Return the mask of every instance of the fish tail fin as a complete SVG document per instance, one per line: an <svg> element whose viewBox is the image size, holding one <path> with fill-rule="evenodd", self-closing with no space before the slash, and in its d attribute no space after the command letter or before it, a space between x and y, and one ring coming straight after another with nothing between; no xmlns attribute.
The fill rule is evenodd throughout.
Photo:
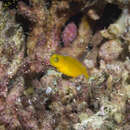
<svg viewBox="0 0 130 130"><path fill-rule="evenodd" d="M84 75L86 78L87 80L89 77L87 73L86 72Z"/></svg>

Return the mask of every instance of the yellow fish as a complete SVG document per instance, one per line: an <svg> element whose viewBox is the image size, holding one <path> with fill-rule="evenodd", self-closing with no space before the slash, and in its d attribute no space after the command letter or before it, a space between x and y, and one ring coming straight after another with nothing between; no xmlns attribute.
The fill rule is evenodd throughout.
<svg viewBox="0 0 130 130"><path fill-rule="evenodd" d="M78 61L78 60L74 58L69 56L65 56L58 54L53 54L50 58L50 64L55 67L56 67L58 71L68 76L75 77L79 77L77 76L84 75L88 80L88 76L89 77L85 66Z"/></svg>

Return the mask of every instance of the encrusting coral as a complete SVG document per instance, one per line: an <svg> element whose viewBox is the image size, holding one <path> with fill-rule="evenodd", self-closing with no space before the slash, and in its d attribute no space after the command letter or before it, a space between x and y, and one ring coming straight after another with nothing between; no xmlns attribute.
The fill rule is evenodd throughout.
<svg viewBox="0 0 130 130"><path fill-rule="evenodd" d="M13 11L8 11L3 8L2 9L2 4L0 1L0 109L0 122L5 124L5 125L9 125L7 129L15 129L21 126L19 121L15 110L18 109L14 106L18 103L19 105L19 101L17 100L20 96L21 95L23 90L24 90L24 80L22 76L18 75L17 74L22 63L24 57L25 47L25 37L23 33L23 30L21 26L15 22L15 12ZM3 130L4 128L4 126L3 125ZM1 127L2 129L2 124Z"/></svg>

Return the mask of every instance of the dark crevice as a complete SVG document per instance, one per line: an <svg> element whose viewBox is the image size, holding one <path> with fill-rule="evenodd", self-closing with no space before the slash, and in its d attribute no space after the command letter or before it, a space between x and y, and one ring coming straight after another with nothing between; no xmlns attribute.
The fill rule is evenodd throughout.
<svg viewBox="0 0 130 130"><path fill-rule="evenodd" d="M97 30L97 29L100 30L106 28L111 24L115 22L120 16L122 11L118 6L119 5L111 4L107 4L105 7L101 17L97 22L96 25L96 29L95 30Z"/></svg>
<svg viewBox="0 0 130 130"><path fill-rule="evenodd" d="M45 103L45 109L49 111L50 111L50 107L49 106L51 105L52 101L51 100L47 100Z"/></svg>
<svg viewBox="0 0 130 130"><path fill-rule="evenodd" d="M1 1L3 2L3 7L10 9L17 9L18 2L22 2L21 1L25 3L25 4L29 6L30 5L29 0L0 0Z"/></svg>
<svg viewBox="0 0 130 130"><path fill-rule="evenodd" d="M51 6L52 1L50 0L45 0L47 9L49 9Z"/></svg>
<svg viewBox="0 0 130 130"><path fill-rule="evenodd" d="M69 23L74 22L78 28L80 21L81 23L81 19L83 15L81 12L77 14L69 18L70 19L66 22L65 26Z"/></svg>
<svg viewBox="0 0 130 130"><path fill-rule="evenodd" d="M128 49L128 44L125 44L124 42L122 49L123 47L123 50L118 59L122 61L125 61L127 56L128 57L130 58L130 53Z"/></svg>
<svg viewBox="0 0 130 130"><path fill-rule="evenodd" d="M37 80L41 81L39 80L46 74L43 72L41 72L37 74L36 75Z"/></svg>
<svg viewBox="0 0 130 130"><path fill-rule="evenodd" d="M5 8L12 9L16 9L17 7L18 2L23 0L3 0L5 1L1 0L0 1L4 2L3 3L3 7Z"/></svg>
<svg viewBox="0 0 130 130"><path fill-rule="evenodd" d="M30 30L30 28L32 25L30 21L26 18L21 15L17 14L16 15L16 22L20 24L22 26L25 33L27 35Z"/></svg>
<svg viewBox="0 0 130 130"><path fill-rule="evenodd" d="M25 36L25 42L26 44L27 38L28 36L30 31L32 30L30 29L32 25L30 21L26 18L21 15L20 15L16 13L16 22L20 24L22 26ZM27 46L25 45L25 55L24 55L26 58L27 54Z"/></svg>

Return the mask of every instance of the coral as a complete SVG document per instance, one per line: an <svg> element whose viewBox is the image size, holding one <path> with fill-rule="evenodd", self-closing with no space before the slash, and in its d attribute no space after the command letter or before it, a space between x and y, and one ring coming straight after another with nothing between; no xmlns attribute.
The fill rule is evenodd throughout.
<svg viewBox="0 0 130 130"><path fill-rule="evenodd" d="M24 80L22 76L19 76L17 75L21 65L24 57L25 45L23 30L21 26L15 22L15 12L13 11L7 11L3 8L2 7L2 3L0 3L1 4L0 13L0 56L1 54L0 63L0 69L1 73L0 74L0 98L1 104L0 122L1 122L7 125L7 123L9 128L6 129L14 129L20 127L20 123L18 119L15 111L16 107L13 106L17 104L18 103L19 104L18 98L19 98L23 90L24 82Z"/></svg>
<svg viewBox="0 0 130 130"><path fill-rule="evenodd" d="M77 28L75 24L73 23L69 23L65 28L62 33L62 39L64 43L64 46L66 46L74 40L77 35Z"/></svg>
<svg viewBox="0 0 130 130"><path fill-rule="evenodd" d="M77 13L78 11L75 7L71 6L71 1L65 2L67 1L55 1L51 2L51 6L48 10L45 3L47 2L41 1L36 2L32 1L31 2L32 7L27 7L24 3L20 2L19 3L18 9L19 13L29 18L29 19L34 25L31 32L30 36L28 37L27 46L27 52L30 58L34 60L35 59L39 61L46 65L50 64L49 63L49 59L52 53L59 50L64 53L64 48L59 48L61 43L60 38L61 36L65 46L71 42L76 38L77 32L77 28L75 24L74 23L70 23L66 26L64 32L63 30L62 37L60 34L66 22L69 18L70 17ZM79 33L80 36L78 38L76 43L72 43L72 48L80 48L78 54L75 56L80 55L86 44L80 42L84 42L87 39L85 35L88 35L88 39L90 35L89 32L90 28L86 20L86 23L84 17L84 26L82 23L81 25ZM85 5L83 5L77 1L76 2L76 3L79 7L79 9L84 6ZM43 64L42 68L46 68ZM69 32L72 34L68 36ZM84 34L81 32L84 31ZM83 39L85 40L81 40L81 38ZM71 7L71 12L70 10ZM70 50L69 48L68 51Z"/></svg>
<svg viewBox="0 0 130 130"><path fill-rule="evenodd" d="M106 61L111 61L118 58L118 57L121 53L122 51L121 42L119 41L114 40L110 40L110 41L105 42L101 47L99 51L99 56Z"/></svg>
<svg viewBox="0 0 130 130"><path fill-rule="evenodd" d="M24 56L24 47L25 47L23 31L21 26L17 24L16 25L14 19L15 21L14 13L12 12L6 12L1 10L0 15L0 47L1 49L0 53L1 57L0 61L1 71L1 80L6 77L12 78L17 72L20 66Z"/></svg>
<svg viewBox="0 0 130 130"><path fill-rule="evenodd" d="M92 19L95 20L99 20L101 18L99 16L94 9L90 9L88 12L88 16Z"/></svg>
<svg viewBox="0 0 130 130"><path fill-rule="evenodd" d="M121 7L123 7L124 5L124 7L129 5L130 4L130 0L104 0L107 1L109 3L113 3L117 4Z"/></svg>
<svg viewBox="0 0 130 130"><path fill-rule="evenodd" d="M4 129L11 130L64 130L117 130L128 130L130 126L129 124L130 118L129 109L130 111L130 56L130 26L130 17L129 0L121 1L123 0L92 0L55 0L51 1L45 0L29 0L27 1L20 1L16 2L16 8L11 9L11 7L5 9L2 4L4 2L0 2L0 130ZM81 62L87 71L89 76L87 79L82 75L75 77L69 77L58 71L55 67L50 64L50 58L53 54L66 55L73 57ZM68 68L67 73L78 71L74 69L75 64L72 60L72 65L68 64ZM111 7L115 9L114 14L110 14ZM65 65L63 61L60 65L63 70ZM26 26L26 20L30 24ZM3 5L7 5L5 1ZM116 9L121 11L116 11Z"/></svg>
<svg viewBox="0 0 130 130"><path fill-rule="evenodd" d="M101 33L105 38L113 39L118 38L122 38L126 40L126 42L128 41L129 43L129 39L128 37L130 33L129 28L129 22L130 16L128 12L128 9L123 9L122 13L120 17L115 23L111 24L110 25L107 30L102 30Z"/></svg>
<svg viewBox="0 0 130 130"><path fill-rule="evenodd" d="M10 130L14 129L22 127L21 126L19 121L18 118L16 111L17 111L17 106L16 108L17 104L20 108L21 105L20 100L19 96L20 97L24 88L24 81L23 77L19 77L21 76L17 77L10 87L12 88L8 95L7 94L7 98L5 99L1 97L0 100L1 98L1 106L2 104L3 108L1 108L0 118L0 122L4 123L3 124L8 126L7 129L12 129Z"/></svg>
<svg viewBox="0 0 130 130"><path fill-rule="evenodd" d="M85 129L89 129L90 125L92 127L90 128L94 130L99 129L103 129L101 128L108 129L113 127L108 125L110 125L110 121L106 126L105 122L110 119L112 118L118 123L116 124L120 124L124 119L124 115L123 117L125 111L124 109L126 106L126 101L127 99L126 90L124 89L125 85L124 87L123 83L121 87L114 91L110 94L111 100L110 102L107 97L97 97L100 98L100 104L101 102L100 106L101 106L99 111L95 114L91 115L93 116L88 117L81 121L81 123L78 123L74 125L74 127L76 130L80 129L85 130ZM124 82L123 80L122 83ZM117 127L116 125L115 128Z"/></svg>
<svg viewBox="0 0 130 130"><path fill-rule="evenodd" d="M58 52L64 55L66 55L66 54L77 58L78 57L83 54L86 50L87 44L88 46L90 39L91 41L92 34L92 30L88 21L86 17L87 16L83 16L81 20L81 23L79 25L78 34L76 38L72 43L70 47L65 47L63 48L59 51Z"/></svg>

